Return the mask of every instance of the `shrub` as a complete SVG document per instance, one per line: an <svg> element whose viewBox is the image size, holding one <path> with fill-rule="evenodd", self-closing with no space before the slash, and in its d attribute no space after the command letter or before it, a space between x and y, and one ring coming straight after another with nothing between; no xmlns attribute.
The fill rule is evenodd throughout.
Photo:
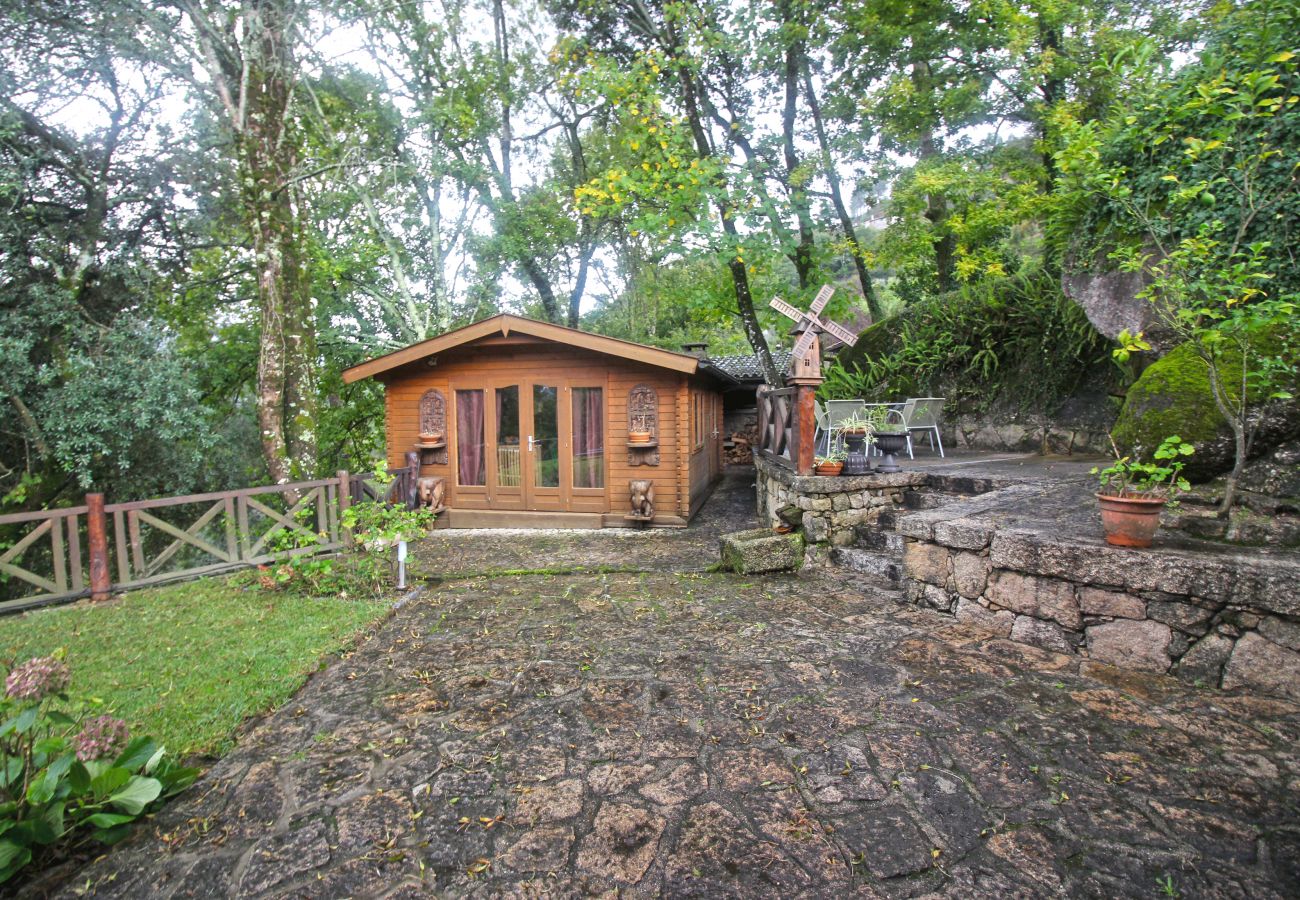
<svg viewBox="0 0 1300 900"><path fill-rule="evenodd" d="M867 329L854 347L829 369L821 393L826 398L898 399L908 396L945 395L954 405L976 413L1009 396L1022 408L1046 409L1070 395L1092 370L1107 364L1108 346L1080 308L1065 297L1055 277L1042 269L1007 277L986 278L948 294L918 302L903 313Z"/></svg>
<svg viewBox="0 0 1300 900"><path fill-rule="evenodd" d="M0 702L0 883L5 882L29 863L90 841L111 845L128 835L132 823L193 782L199 770L179 766L151 737L130 738L125 722L111 716L99 715L78 720L66 692L70 670L56 657L37 657L11 669L5 677L5 694Z"/></svg>

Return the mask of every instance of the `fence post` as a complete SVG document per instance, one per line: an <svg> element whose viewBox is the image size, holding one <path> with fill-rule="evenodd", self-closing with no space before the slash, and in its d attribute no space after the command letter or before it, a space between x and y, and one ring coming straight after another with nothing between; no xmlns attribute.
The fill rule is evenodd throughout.
<svg viewBox="0 0 1300 900"><path fill-rule="evenodd" d="M794 421L792 430L793 440L790 456L796 475L811 475L813 470L815 442L814 437L815 423L815 390L824 380L819 377L798 377L788 379L789 383L797 388L792 411Z"/></svg>
<svg viewBox="0 0 1300 900"><path fill-rule="evenodd" d="M405 483L405 494L404 498L406 509L411 510L416 509L418 505L418 483L420 468L420 453L416 451L408 451L405 455L406 464Z"/></svg>
<svg viewBox="0 0 1300 900"><path fill-rule="evenodd" d="M90 493L86 495L87 517L87 535L89 558L89 571L92 601L106 600L110 596L112 587L109 563L109 555L104 497L103 493Z"/></svg>
<svg viewBox="0 0 1300 900"><path fill-rule="evenodd" d="M337 496L338 500L338 516L340 539L345 546L352 546L352 535L350 529L343 526L343 515L351 504L351 484L349 472L345 470L339 470L335 473L338 480Z"/></svg>

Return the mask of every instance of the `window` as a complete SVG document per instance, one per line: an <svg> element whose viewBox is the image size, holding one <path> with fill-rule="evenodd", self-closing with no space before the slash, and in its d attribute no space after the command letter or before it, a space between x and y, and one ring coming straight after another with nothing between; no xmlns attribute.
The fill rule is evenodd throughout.
<svg viewBox="0 0 1300 900"><path fill-rule="evenodd" d="M486 468L484 464L484 390L456 390L457 456L457 483L464 486L485 486Z"/></svg>
<svg viewBox="0 0 1300 900"><path fill-rule="evenodd" d="M704 446L706 429L705 408L705 399L704 392L696 390L691 392L692 412L692 442L695 450L700 450Z"/></svg>
<svg viewBox="0 0 1300 900"><path fill-rule="evenodd" d="M573 488L604 488L603 405L603 388L572 388L572 399Z"/></svg>

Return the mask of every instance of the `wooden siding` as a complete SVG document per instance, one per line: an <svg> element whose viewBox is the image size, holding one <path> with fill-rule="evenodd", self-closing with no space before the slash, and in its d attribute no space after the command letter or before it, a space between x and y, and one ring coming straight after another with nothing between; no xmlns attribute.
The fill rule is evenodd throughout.
<svg viewBox="0 0 1300 900"><path fill-rule="evenodd" d="M706 442L706 452L694 453L690 443L687 396L692 385L701 390L702 381L674 371L560 345L496 340L488 347L465 347L440 353L436 368L417 363L386 373L387 454L390 465L399 466L417 439L419 398L430 388L442 391L447 399L448 463L422 467L422 474L445 478L448 506L459 509L525 509L521 491L456 485L456 391L534 381L571 387L602 387L605 392L605 486L603 490L565 490L555 503L537 508L571 512L608 513L617 518L628 512L628 481L648 478L655 483L657 516L687 518L697 478L706 485L716 474L717 451ZM631 388L646 383L658 392L658 466L630 466L627 448L627 399ZM561 440L571 442L571 422L561 414ZM721 398L709 387L703 389L720 411ZM570 407L572 393L563 391L560 406ZM562 486L570 484L571 472L562 475ZM485 448L490 466L493 448Z"/></svg>

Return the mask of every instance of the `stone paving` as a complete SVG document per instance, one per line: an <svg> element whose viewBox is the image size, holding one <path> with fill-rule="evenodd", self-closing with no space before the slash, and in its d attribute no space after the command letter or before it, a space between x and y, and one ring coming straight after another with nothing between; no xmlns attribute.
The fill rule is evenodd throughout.
<svg viewBox="0 0 1300 900"><path fill-rule="evenodd" d="M289 704L250 729L233 752L132 840L65 881L66 895L117 897L575 896L840 897L1287 897L1300 893L1300 705L1193 689L1171 678L1124 673L990 637L829 573L751 577L698 572L717 555L712 533L751 498L748 478L728 481L698 530L640 535L575 534L527 536L439 535L424 552L460 572L401 608L351 655L320 672ZM556 573L583 565L634 567L644 558L646 571ZM471 577L474 570L549 569L549 573Z"/></svg>

